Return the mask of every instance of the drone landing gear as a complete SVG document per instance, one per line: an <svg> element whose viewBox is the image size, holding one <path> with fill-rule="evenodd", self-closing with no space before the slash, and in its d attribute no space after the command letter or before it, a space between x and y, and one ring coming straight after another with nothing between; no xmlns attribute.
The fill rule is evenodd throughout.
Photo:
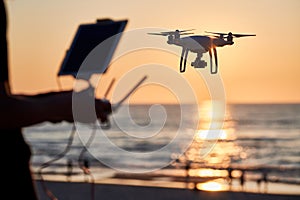
<svg viewBox="0 0 300 200"><path fill-rule="evenodd" d="M189 50L185 48L183 48L182 51L180 62L180 71L181 73L185 72L187 59L188 54ZM182 64L184 58L184 63L182 67Z"/></svg>
<svg viewBox="0 0 300 200"><path fill-rule="evenodd" d="M216 74L218 71L218 65L217 52L215 47L211 49L213 49L213 50L215 61L215 69L213 70L212 56L212 52L210 48L209 51L210 61L211 67L211 71L210 69L211 73L212 74Z"/></svg>
<svg viewBox="0 0 300 200"><path fill-rule="evenodd" d="M217 74L218 72L218 66L217 53L216 48L214 48L207 50L209 51L210 61L210 73L213 74ZM204 68L207 66L207 62L205 60L201 60L204 52L198 52L195 61L191 63L191 67L192 66L195 68ZM186 68L187 57L190 49L184 48L182 50L180 62L180 71L181 73L185 72ZM213 53L214 55L214 64L216 65L213 65L212 56Z"/></svg>

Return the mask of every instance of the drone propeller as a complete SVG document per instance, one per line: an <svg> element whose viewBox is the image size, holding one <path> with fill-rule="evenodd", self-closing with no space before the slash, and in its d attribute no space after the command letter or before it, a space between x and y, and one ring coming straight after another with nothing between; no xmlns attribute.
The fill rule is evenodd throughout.
<svg viewBox="0 0 300 200"><path fill-rule="evenodd" d="M206 31L204 32L209 33L217 35L227 35L229 33L225 33L213 32Z"/></svg>
<svg viewBox="0 0 300 200"><path fill-rule="evenodd" d="M231 35L233 37L237 38L241 37L256 36L255 34L235 34L230 32L228 33L211 32L206 31L206 33L210 33L212 34L219 35L219 37L225 37L223 36L228 37L226 36Z"/></svg>
<svg viewBox="0 0 300 200"><path fill-rule="evenodd" d="M179 30L164 32L160 32L163 34L171 34L182 33L195 30L196 29L188 29L186 30Z"/></svg>
<svg viewBox="0 0 300 200"><path fill-rule="evenodd" d="M195 34L192 32L190 33L183 33L179 35L186 35Z"/></svg>
<svg viewBox="0 0 300 200"><path fill-rule="evenodd" d="M178 30L165 32L155 33L147 33L150 35L157 35L164 36L173 35L177 34L182 35L195 34L193 33L185 33L189 31L196 30L194 29L188 29L186 30Z"/></svg>
<svg viewBox="0 0 300 200"><path fill-rule="evenodd" d="M164 36L168 36L170 34L162 33L147 33L150 35L157 35Z"/></svg>
<svg viewBox="0 0 300 200"><path fill-rule="evenodd" d="M237 38L242 37L255 36L257 35L254 34L232 34L233 36Z"/></svg>

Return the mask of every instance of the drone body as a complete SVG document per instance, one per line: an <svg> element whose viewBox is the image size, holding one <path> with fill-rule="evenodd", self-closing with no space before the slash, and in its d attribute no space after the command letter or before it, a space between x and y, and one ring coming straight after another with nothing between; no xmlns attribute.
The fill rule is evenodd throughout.
<svg viewBox="0 0 300 200"><path fill-rule="evenodd" d="M211 74L216 74L218 71L218 63L217 52L216 47L222 47L226 45L232 45L234 44L233 40L234 36L236 38L250 36L256 36L252 34L234 34L230 32L226 34L227 33L206 32L214 35L209 36L205 35L196 35L184 37L179 37L182 35L187 35L192 34L187 32L192 30L185 30L179 31L179 30L168 32L152 33L148 33L151 35L155 35L168 36L167 44L181 46L182 50L180 62L180 73L185 72L188 53L192 52L197 54L195 61L191 63L191 66L198 68L205 68L208 64L203 60L201 60L204 53L209 52L210 58ZM212 59L212 55L214 55L215 69L213 66Z"/></svg>

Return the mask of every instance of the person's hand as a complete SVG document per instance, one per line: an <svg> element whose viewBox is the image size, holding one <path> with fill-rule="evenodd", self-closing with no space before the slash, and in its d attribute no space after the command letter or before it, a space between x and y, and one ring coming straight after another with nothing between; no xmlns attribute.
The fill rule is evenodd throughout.
<svg viewBox="0 0 300 200"><path fill-rule="evenodd" d="M109 115L112 113L112 109L111 104L108 100L104 99L96 99L95 102L95 107L97 118L100 119L101 123L108 123L109 120L108 119Z"/></svg>
<svg viewBox="0 0 300 200"><path fill-rule="evenodd" d="M94 123L98 120L103 124L108 124L109 122L108 118L112 111L111 104L108 100L104 99L99 99L94 97L94 89L92 88L88 88L88 89L78 92L74 92L73 94L73 98L72 103L74 120L83 123Z"/></svg>
<svg viewBox="0 0 300 200"><path fill-rule="evenodd" d="M95 99L95 108L94 110L91 106L93 105L92 100L86 100L90 98L91 97L82 96L80 95L85 95L83 93L79 94L76 95L78 95L74 101L72 106L70 105L60 106L60 110L61 110L64 116L64 117L55 118L49 121L53 123L58 123L62 121L73 122L75 121L83 123L94 123L98 119L100 120L101 124L109 124L109 115L111 114L112 110L111 105L109 101L105 99ZM74 107L69 115L68 112L65 108L68 107ZM69 103L73 103L70 100ZM95 114L92 113L95 112Z"/></svg>

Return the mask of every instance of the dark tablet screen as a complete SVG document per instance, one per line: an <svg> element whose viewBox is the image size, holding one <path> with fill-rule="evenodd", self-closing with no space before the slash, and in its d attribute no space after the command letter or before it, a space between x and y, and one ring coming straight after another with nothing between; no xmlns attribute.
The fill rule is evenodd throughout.
<svg viewBox="0 0 300 200"><path fill-rule="evenodd" d="M124 30L128 20L114 21L108 19L105 20L97 20L97 22L93 24L82 24L79 26L70 48L67 53L63 61L59 71L58 75L71 75L76 76L83 61L94 48L101 43L101 48L103 48L99 54L97 54L97 60L94 60L89 66L84 68L80 70L80 73L86 73L90 75L97 73L105 73L110 62L114 52L120 39L120 33Z"/></svg>

